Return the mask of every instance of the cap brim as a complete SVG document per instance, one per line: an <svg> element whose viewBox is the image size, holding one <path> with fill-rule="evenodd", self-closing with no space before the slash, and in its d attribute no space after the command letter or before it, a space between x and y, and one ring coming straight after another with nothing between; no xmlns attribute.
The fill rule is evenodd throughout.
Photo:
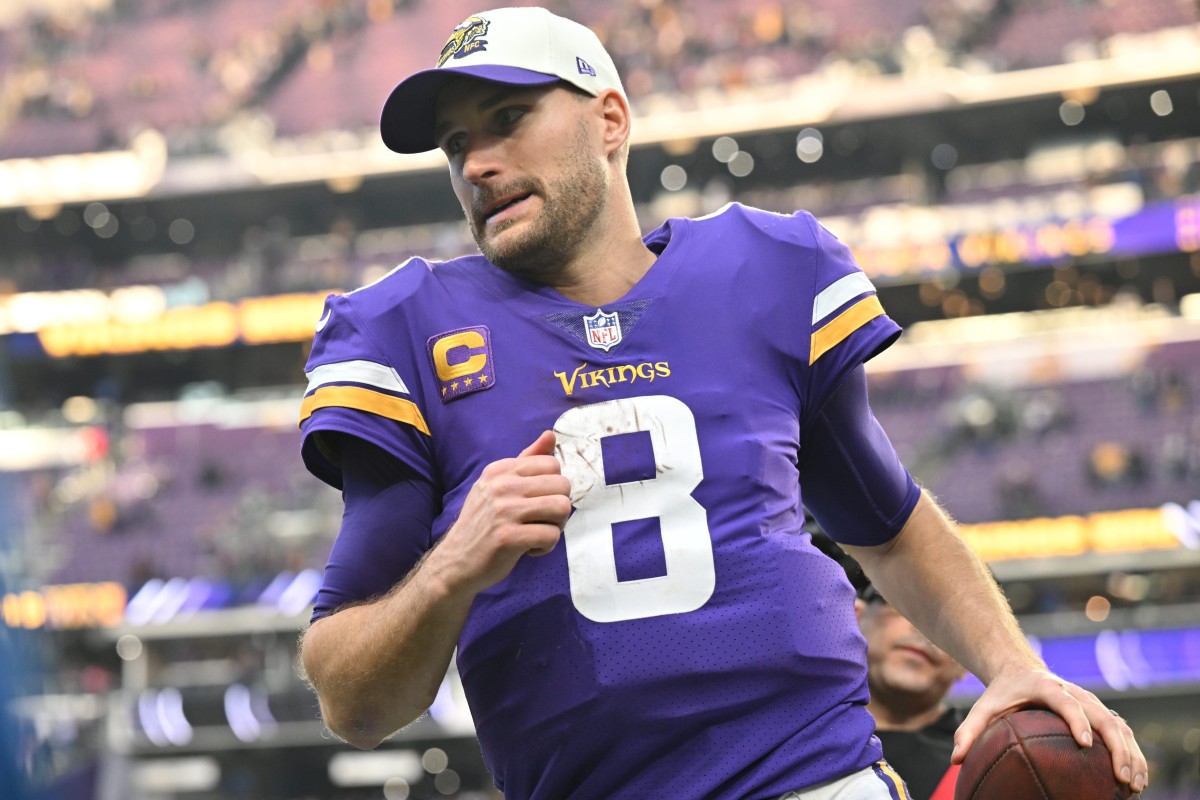
<svg viewBox="0 0 1200 800"><path fill-rule="evenodd" d="M492 82L513 85L543 85L561 80L558 76L515 67L492 65L435 68L415 73L398 84L388 97L381 114L380 129L382 140L389 149L401 153L417 153L435 149L437 145L433 132L435 102L440 91L452 78L464 76Z"/></svg>

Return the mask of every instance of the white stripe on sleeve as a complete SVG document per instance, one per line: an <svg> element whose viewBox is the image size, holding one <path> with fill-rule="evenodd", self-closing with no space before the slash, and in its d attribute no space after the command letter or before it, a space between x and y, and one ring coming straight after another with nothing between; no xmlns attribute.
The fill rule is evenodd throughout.
<svg viewBox="0 0 1200 800"><path fill-rule="evenodd" d="M814 326L849 300L861 294L875 292L875 288L868 277L862 272L855 272L844 276L831 284L817 294L813 307L812 322Z"/></svg>
<svg viewBox="0 0 1200 800"><path fill-rule="evenodd" d="M306 394L310 393L321 386L329 383L350 382L368 385L388 391L409 394L409 390L395 370L389 366L366 360L353 360L320 365L305 375L309 380Z"/></svg>

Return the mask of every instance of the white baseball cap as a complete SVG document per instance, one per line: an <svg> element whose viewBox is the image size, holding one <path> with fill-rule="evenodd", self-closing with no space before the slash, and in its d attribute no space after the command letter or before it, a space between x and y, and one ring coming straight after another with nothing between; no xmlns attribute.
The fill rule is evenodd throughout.
<svg viewBox="0 0 1200 800"><path fill-rule="evenodd" d="M454 77L463 75L509 85L541 85L563 80L594 96L611 87L625 94L614 64L596 35L587 27L538 7L513 7L481 12L460 22L444 45L434 68L414 73L397 85L383 107L380 126L383 141L390 149L402 153L417 153L437 148L433 133L435 101L440 90Z"/></svg>

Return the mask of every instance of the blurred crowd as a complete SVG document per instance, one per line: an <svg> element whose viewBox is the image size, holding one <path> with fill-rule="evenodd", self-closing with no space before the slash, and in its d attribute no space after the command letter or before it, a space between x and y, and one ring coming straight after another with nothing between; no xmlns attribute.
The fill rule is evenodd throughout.
<svg viewBox="0 0 1200 800"><path fill-rule="evenodd" d="M149 426L130 425L128 409L109 403L83 426L102 432L103 444L74 466L40 468L21 473L22 512L40 538L33 567L53 584L117 581L130 598L150 580L203 578L206 597L201 601L215 608L258 603L275 577L321 567L335 532L340 508L338 494L313 484L297 454L293 397L279 401L278 420L234 424L216 419L200 421L182 418ZM206 404L218 415L244 416L246 404L213 396Z"/></svg>
<svg viewBox="0 0 1200 800"><path fill-rule="evenodd" d="M942 249L955 237L977 234L986 238L1001 232L1066 221L1076 224L1092 215L1116 221L1155 200L1200 193L1200 138L1111 147L1107 158L1082 160L1079 171L1049 185L1036 174L1032 158L960 166L947 171L947 189L934 194L920 174L904 174L873 179L807 181L782 188L755 184L735 187L726 179L714 179L687 200L692 205L675 213L707 214L732 199L785 214L803 208L818 216L855 250L867 271L882 267L906 281L935 262L922 263L918 244ZM139 203L112 207L96 201L81 211L63 207L53 220L42 221L18 211L17 226L30 233L52 233L52 247L19 250L0 257L0 297L17 292L118 288L142 283L169 287L176 304L198 304L283 293L346 290L371 282L416 252L435 261L474 252L474 244L461 220L368 229L345 213L333 213L320 232L297 232L294 220L270 211L265 219L221 222L219 231L206 217L185 220L197 239L206 237L206 249L166 241L158 253L115 261L88 243L107 233L96 224L102 219L136 239L141 229L160 227ZM1098 304L1112 298L1088 277L1055 305ZM661 210L654 201L637 205L647 231L659 222ZM897 253L895 243L908 241L916 257ZM959 313L982 313L982 304L963 305ZM891 272L891 265L913 262L898 274ZM224 253L214 253L212 243L217 238ZM890 275L871 275L885 284Z"/></svg>
<svg viewBox="0 0 1200 800"><path fill-rule="evenodd" d="M475 9L473 0L278 0L251 4L233 0L114 0L29 9L0 23L0 159L122 147L147 127L164 132L174 155L226 152L251 129L282 137L373 129L380 103L397 75L426 64L427 30L447 29ZM1003 70L1108 54L1134 38L1198 22L1197 6L1172 0L902 0L738 0L627 0L603 4L558 0L548 5L594 26L620 63L630 94L645 112L771 87L826 70L885 74L939 68ZM748 180L735 184L723 168L713 177L697 176L679 213L709 213L731 198L783 213L802 207L818 215L854 248L867 269L910 260L913 272L929 268L919 254L944 251L951 237L1080 218L1085 212L1115 219L1159 198L1175 198L1200 191L1200 138L1130 142L1082 137L1075 145L998 162L916 166L896 174L845 179L819 177L788 183ZM144 282L169 286L182 303L237 299L256 295L354 288L378 277L414 252L445 259L474 250L459 221L366 228L346 214L332 213L322 231L301 230L284 214L220 226L218 247L209 219L165 219L135 202L111 208L98 202L45 217L32 210L14 212L18 234L52 234L53 246L19 249L0 258L0 297L15 292L117 287ZM765 164L786 143L765 139L732 145ZM848 128L823 145L831 153L849 152L862 145ZM115 237L144 255L113 260L110 249L91 246ZM982 313L979 297L956 303L947 300L948 313ZM649 200L639 208L648 228L662 216L660 205ZM893 252L893 243L912 241L916 232L925 232L907 257ZM1179 98L1180 113L1194 111L1193 98ZM1096 292L1079 297L1090 304L1107 298Z"/></svg>
<svg viewBox="0 0 1200 800"><path fill-rule="evenodd" d="M356 130L374 125L380 100L395 78L432 61L428 31L449 29L478 8L475 0L294 0L248 3L237 0L114 0L57 4L8 15L0 23L0 159L120 148L146 127L166 133L173 153L210 152L223 148L220 127L244 117L266 118L275 134L291 137L337 129ZM1200 20L1196 5L1169 0L861 0L851 3L834 0L626 0L601 4L571 0L548 0L545 5L594 27L613 54L634 104L644 110L708 102L714 93L763 91L816 71L923 74L951 67L975 71L1003 71L1108 55L1128 46L1130 37L1192 24Z"/></svg>
<svg viewBox="0 0 1200 800"><path fill-rule="evenodd" d="M966 370L929 369L894 375L883 374L873 381L872 396L877 415L896 440L902 459L966 523L1086 514L1099 511L1152 507L1200 498L1200 409L1194 364L1200 362L1200 343L1179 344L1154 350L1130 370L1095 379L1066 379L1015 386L969 378Z"/></svg>

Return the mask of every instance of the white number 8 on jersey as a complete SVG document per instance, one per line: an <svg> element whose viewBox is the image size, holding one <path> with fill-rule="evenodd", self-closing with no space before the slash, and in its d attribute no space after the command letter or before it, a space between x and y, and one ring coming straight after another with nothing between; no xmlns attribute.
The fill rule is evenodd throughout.
<svg viewBox="0 0 1200 800"><path fill-rule="evenodd" d="M614 400L570 409L561 415L554 426L562 472L571 481L574 512L563 531L572 599L578 611L592 621L610 622L689 612L702 607L712 595L716 584L713 551L705 509L690 495L703 478L694 414L682 401L668 396L659 395ZM666 569L664 576L624 581L618 580L614 542L613 523L658 517ZM641 431L649 433L653 447L655 478L614 484L606 484L601 441L604 437Z"/></svg>

